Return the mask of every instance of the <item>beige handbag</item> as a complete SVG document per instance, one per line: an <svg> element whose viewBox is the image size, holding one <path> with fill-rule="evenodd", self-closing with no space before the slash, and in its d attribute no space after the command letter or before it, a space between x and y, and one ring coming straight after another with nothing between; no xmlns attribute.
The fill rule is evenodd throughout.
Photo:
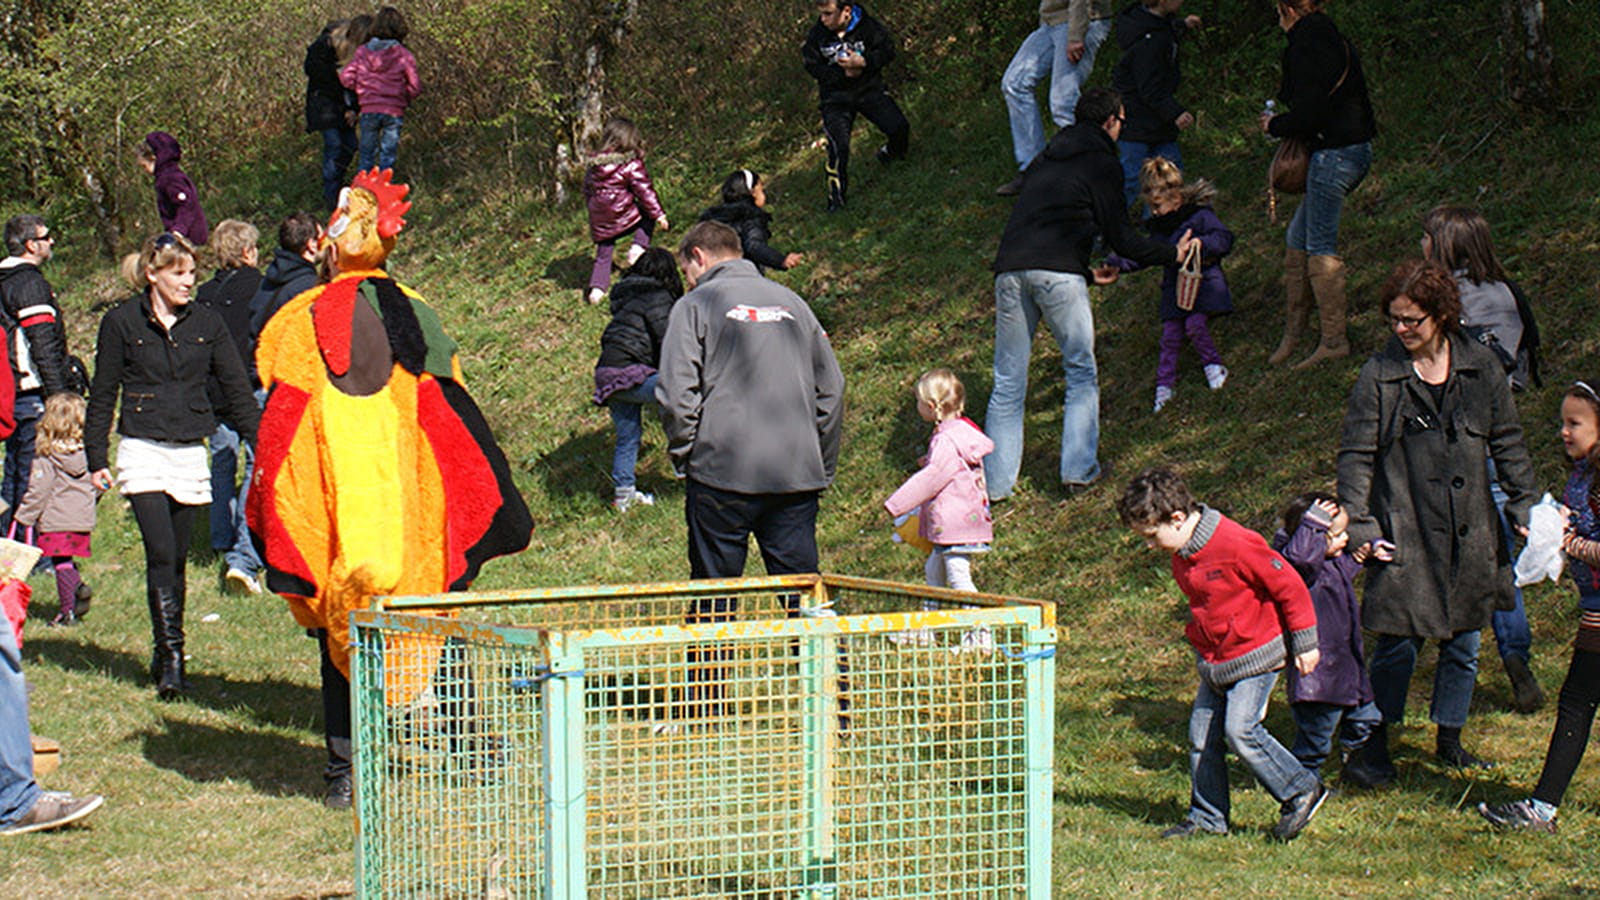
<svg viewBox="0 0 1600 900"><path fill-rule="evenodd" d="M1186 312L1193 311L1202 279L1202 257L1200 243L1194 240L1190 245L1180 264L1176 281L1176 302L1179 309Z"/></svg>

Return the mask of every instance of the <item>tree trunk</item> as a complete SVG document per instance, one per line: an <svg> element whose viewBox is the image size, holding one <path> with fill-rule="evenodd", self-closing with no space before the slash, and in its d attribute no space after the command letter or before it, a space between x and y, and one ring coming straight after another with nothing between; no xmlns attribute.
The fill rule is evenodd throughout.
<svg viewBox="0 0 1600 900"><path fill-rule="evenodd" d="M607 0L596 13L582 50L576 121L571 129L574 151L562 155L563 147L557 151L557 197L565 196L565 183L582 176L585 153L597 149L606 117L606 72L615 50L620 46L638 9L638 0Z"/></svg>
<svg viewBox="0 0 1600 900"><path fill-rule="evenodd" d="M1547 111L1555 110L1557 96L1553 67L1553 51L1547 33L1543 0L1502 0L1503 33L1508 44L1506 55L1506 92L1513 102Z"/></svg>

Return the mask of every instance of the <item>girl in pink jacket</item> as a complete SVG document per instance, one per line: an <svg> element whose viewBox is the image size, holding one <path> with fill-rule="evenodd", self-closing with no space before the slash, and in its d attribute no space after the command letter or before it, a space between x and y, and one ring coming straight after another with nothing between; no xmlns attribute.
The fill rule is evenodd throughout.
<svg viewBox="0 0 1600 900"><path fill-rule="evenodd" d="M989 551L993 527L981 460L995 448L993 442L970 420L964 417L964 386L952 371L940 368L923 374L916 385L917 409L924 420L936 423L922 467L888 498L884 505L891 515L900 516L920 507L919 535L934 545L925 566L927 584L975 592L970 572L970 555Z"/></svg>
<svg viewBox="0 0 1600 900"><path fill-rule="evenodd" d="M364 172L372 168L393 169L405 111L421 92L415 58L403 43L408 33L407 21L398 9L386 5L375 16L369 41L356 50L350 61L338 73L342 85L356 94L359 111L359 169Z"/></svg>
<svg viewBox="0 0 1600 900"><path fill-rule="evenodd" d="M591 237L598 249L585 297L590 304L598 304L610 287L615 243L626 234L632 231L632 244L627 259L629 267L650 247L651 236L656 229L668 230L670 225L644 163L645 143L637 127L632 121L622 117L614 117L606 122L602 132L600 150L590 158L584 184Z"/></svg>

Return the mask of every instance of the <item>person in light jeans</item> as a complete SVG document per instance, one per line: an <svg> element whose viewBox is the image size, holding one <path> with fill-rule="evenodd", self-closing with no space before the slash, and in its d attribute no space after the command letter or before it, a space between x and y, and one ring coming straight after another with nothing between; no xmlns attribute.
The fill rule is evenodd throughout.
<svg viewBox="0 0 1600 900"><path fill-rule="evenodd" d="M1018 48L1002 77L1001 88L1007 105L1014 152L1019 175L996 190L1002 196L1016 195L1021 189L1021 173L1045 146L1046 136L1039 112L1035 88L1047 76L1049 80L1048 105L1052 122L1062 128L1075 123L1075 108L1083 85L1093 71L1098 50L1112 31L1110 0L1040 0L1040 26L1030 33Z"/></svg>

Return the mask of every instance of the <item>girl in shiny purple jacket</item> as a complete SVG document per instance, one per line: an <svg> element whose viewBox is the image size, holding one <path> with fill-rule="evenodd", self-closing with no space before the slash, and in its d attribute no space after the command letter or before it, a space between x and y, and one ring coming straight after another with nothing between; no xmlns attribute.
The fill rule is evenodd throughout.
<svg viewBox="0 0 1600 900"><path fill-rule="evenodd" d="M597 251L586 294L589 303L598 304L609 288L615 243L622 235L632 232L632 244L628 256L629 266L649 248L651 236L656 229L668 230L670 225L644 164L644 142L636 125L626 118L613 117L603 127L600 150L591 157L584 184L592 240L597 244Z"/></svg>

